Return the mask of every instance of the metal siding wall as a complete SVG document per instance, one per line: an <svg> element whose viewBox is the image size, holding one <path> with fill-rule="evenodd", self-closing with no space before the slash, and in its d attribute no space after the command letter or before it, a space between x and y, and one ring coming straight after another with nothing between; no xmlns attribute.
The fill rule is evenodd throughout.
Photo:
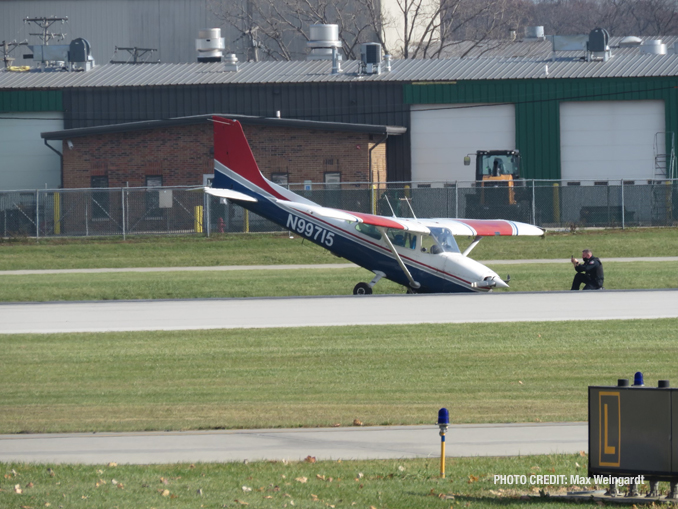
<svg viewBox="0 0 678 509"><path fill-rule="evenodd" d="M454 84L404 85L404 101L408 104L418 104L492 102L512 102L516 104L516 145L523 157L523 175L529 179L559 179L561 175L559 101L642 100L660 99L665 101L666 112L667 148L670 144L670 132L678 133L678 78L651 78L575 79L516 80L459 82Z"/></svg>
<svg viewBox="0 0 678 509"><path fill-rule="evenodd" d="M57 90L45 91L32 91L16 90L12 91L4 90L0 90L0 112L21 112L44 111L63 111L62 91Z"/></svg>

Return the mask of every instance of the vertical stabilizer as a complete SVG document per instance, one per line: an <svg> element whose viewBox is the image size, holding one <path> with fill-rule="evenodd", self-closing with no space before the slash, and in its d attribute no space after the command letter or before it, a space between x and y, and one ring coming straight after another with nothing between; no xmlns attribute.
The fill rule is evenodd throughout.
<svg viewBox="0 0 678 509"><path fill-rule="evenodd" d="M217 163L219 163L254 185L279 199L287 199L275 190L264 177L259 169L246 138L241 125L238 121L220 117L214 115L213 120L215 166L219 169ZM214 187L226 187L219 177L219 172L215 172Z"/></svg>

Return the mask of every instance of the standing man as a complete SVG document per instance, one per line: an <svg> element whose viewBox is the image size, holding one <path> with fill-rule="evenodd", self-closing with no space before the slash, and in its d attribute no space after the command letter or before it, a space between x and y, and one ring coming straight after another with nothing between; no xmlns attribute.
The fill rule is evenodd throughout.
<svg viewBox="0 0 678 509"><path fill-rule="evenodd" d="M582 251L582 263L572 256L571 261L577 273L574 278L571 290L579 290L582 283L585 283L584 290L598 290L603 288L604 276L602 262L597 258L593 256L591 250L587 249Z"/></svg>

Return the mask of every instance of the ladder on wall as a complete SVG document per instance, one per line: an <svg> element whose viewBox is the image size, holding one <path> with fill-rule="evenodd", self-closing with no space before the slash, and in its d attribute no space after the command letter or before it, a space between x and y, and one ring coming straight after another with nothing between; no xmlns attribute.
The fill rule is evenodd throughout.
<svg viewBox="0 0 678 509"><path fill-rule="evenodd" d="M670 179L675 178L678 174L676 166L675 143L675 133L671 132L657 132L654 138L654 179ZM667 135L670 135L669 141L670 145L668 152L665 146Z"/></svg>

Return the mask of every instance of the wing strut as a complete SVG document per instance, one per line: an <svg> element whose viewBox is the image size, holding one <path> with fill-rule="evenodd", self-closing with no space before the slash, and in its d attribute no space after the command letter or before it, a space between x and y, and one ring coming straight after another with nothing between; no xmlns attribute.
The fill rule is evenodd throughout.
<svg viewBox="0 0 678 509"><path fill-rule="evenodd" d="M403 272L406 276L410 283L410 285L413 289L417 289L421 287L421 284L415 281L403 261L399 254L391 242L384 227L377 227L380 232L388 245L391 251L394 255L399 265Z"/></svg>
<svg viewBox="0 0 678 509"><path fill-rule="evenodd" d="M466 258L470 252L475 248L482 239L482 236L476 236L473 241L462 254Z"/></svg>

